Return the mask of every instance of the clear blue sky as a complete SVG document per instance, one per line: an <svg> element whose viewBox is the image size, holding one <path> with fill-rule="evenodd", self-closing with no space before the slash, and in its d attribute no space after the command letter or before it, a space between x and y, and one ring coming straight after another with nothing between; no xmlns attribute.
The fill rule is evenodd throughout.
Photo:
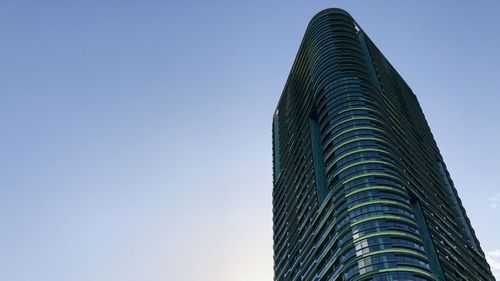
<svg viewBox="0 0 500 281"><path fill-rule="evenodd" d="M19 281L161 281L165 280L250 281L272 280L271 145L271 118L309 19L324 7L341 7L350 12L410 85L419 99L483 248L500 273L500 187L496 178L500 173L500 1L199 1L5 1L0 2L0 280Z"/></svg>

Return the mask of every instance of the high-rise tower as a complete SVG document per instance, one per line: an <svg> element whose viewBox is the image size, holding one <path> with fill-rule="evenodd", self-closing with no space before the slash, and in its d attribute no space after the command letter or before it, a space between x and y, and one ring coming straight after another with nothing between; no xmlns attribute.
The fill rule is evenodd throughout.
<svg viewBox="0 0 500 281"><path fill-rule="evenodd" d="M494 280L489 267L415 95L396 71L348 13L339 9L329 9L321 12L312 19L307 29L273 118L273 164L274 168L273 211L274 233L274 268L276 281L405 280Z"/></svg>

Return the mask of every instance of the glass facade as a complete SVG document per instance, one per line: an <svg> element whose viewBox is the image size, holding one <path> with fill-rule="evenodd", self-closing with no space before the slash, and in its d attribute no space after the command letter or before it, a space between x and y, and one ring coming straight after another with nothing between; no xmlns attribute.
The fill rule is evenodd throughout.
<svg viewBox="0 0 500 281"><path fill-rule="evenodd" d="M317 281L366 280L494 280L485 258L417 100L409 87L348 13L339 9L327 9L316 15L309 24L273 118L273 178L274 280L312 280Z"/></svg>

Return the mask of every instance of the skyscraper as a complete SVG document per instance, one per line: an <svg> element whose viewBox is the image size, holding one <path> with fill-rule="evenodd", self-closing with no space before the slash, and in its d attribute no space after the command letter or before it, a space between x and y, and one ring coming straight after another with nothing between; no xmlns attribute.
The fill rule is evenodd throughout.
<svg viewBox="0 0 500 281"><path fill-rule="evenodd" d="M274 280L279 281L285 280L324 281L360 280L494 280L489 267L415 95L410 88L349 14L341 9L327 9L317 14L309 24L273 118L273 166Z"/></svg>

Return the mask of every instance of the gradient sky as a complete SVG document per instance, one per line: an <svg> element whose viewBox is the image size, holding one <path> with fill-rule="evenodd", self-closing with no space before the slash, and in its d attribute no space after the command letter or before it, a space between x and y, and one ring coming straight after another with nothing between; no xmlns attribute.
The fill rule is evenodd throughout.
<svg viewBox="0 0 500 281"><path fill-rule="evenodd" d="M416 93L483 248L500 277L500 187L496 178L500 172L500 1L474 1L199 1L44 1L2 0L0 4L0 280L17 281L191 281L253 281L272 280L272 212L271 123L272 115L308 22L314 14L326 7L340 7L349 11Z"/></svg>

